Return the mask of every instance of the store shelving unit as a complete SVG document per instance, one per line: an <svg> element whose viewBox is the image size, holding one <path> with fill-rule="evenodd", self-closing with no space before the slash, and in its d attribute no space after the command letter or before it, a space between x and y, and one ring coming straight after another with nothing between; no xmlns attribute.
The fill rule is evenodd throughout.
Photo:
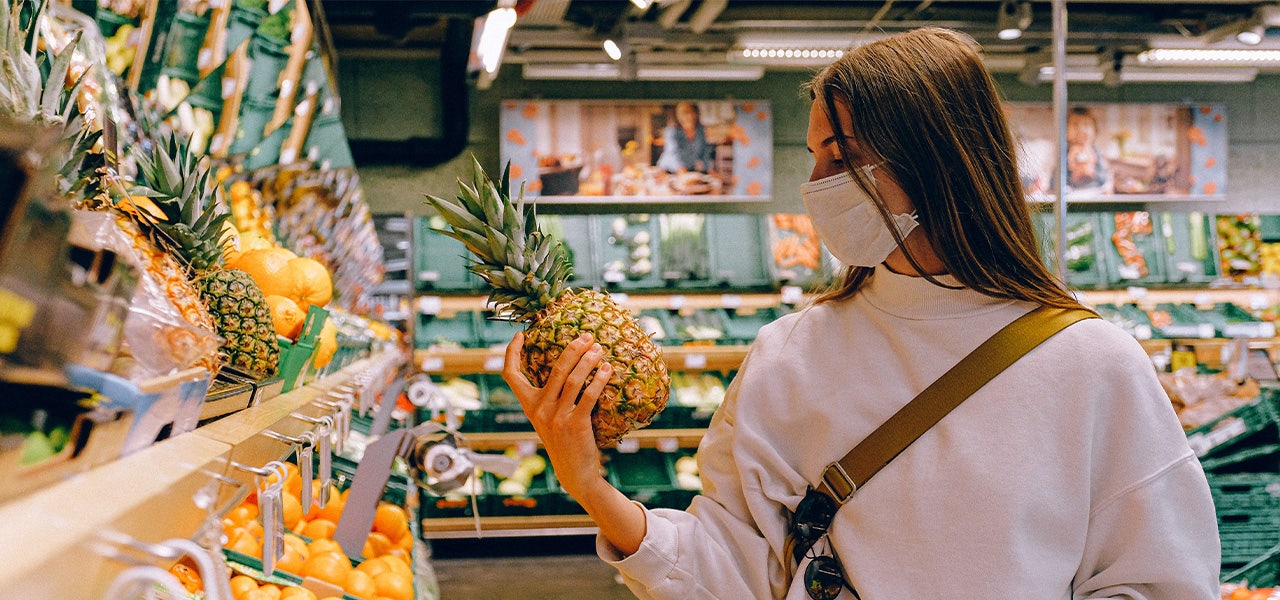
<svg viewBox="0 0 1280 600"><path fill-rule="evenodd" d="M107 532L123 534L143 542L153 543L176 537L192 537L209 514L209 507L222 507L242 497L255 476L234 466L233 462L254 467L289 456L293 448L262 434L268 431L294 437L313 426L291 415L323 416L328 410L313 403L333 390L341 388L385 356L377 355L355 362L336 373L185 434L155 444L137 452L0 505L0 572L0 596L30 600L98 597L118 573L132 564L109 556L112 546L102 535ZM198 505L197 494L206 496Z"/></svg>

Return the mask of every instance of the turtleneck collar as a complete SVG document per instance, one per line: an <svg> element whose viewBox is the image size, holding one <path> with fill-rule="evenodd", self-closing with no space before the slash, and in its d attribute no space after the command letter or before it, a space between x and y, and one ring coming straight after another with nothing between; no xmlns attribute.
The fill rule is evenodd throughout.
<svg viewBox="0 0 1280 600"><path fill-rule="evenodd" d="M866 301L880 311L902 318L916 320L938 320L977 315L1001 309L1020 302L1012 300L990 297L968 288L950 289L936 285L923 277L905 275L894 272L882 264L876 267L874 274L859 292ZM950 286L961 286L960 281L949 275L934 276L939 281Z"/></svg>

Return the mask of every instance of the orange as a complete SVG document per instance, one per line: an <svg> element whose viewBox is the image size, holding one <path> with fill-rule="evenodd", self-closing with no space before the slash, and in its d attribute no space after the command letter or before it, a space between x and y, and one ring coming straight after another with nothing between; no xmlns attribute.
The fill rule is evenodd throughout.
<svg viewBox="0 0 1280 600"><path fill-rule="evenodd" d="M317 600L315 593L305 588L297 586L291 586L283 589L281 595L280 600Z"/></svg>
<svg viewBox="0 0 1280 600"><path fill-rule="evenodd" d="M392 568L385 564L384 560L380 558L373 558L361 562L355 569L365 573L371 577L375 577L381 573L390 571Z"/></svg>
<svg viewBox="0 0 1280 600"><path fill-rule="evenodd" d="M327 319L323 325L315 344L315 348L313 358L313 366L317 369L323 368L329 364L337 350L337 342L336 337L337 331L333 321Z"/></svg>
<svg viewBox="0 0 1280 600"><path fill-rule="evenodd" d="M239 269L248 273L258 284L265 295L279 295L290 297L291 285L289 274L289 261L296 257L292 252L281 248L250 250L242 253L235 262L227 265L231 269Z"/></svg>
<svg viewBox="0 0 1280 600"><path fill-rule="evenodd" d="M266 592L259 589L253 589L241 596L237 596L235 600L273 600L273 598Z"/></svg>
<svg viewBox="0 0 1280 600"><path fill-rule="evenodd" d="M345 506L346 495L344 493L336 496L331 494L329 502L324 507L319 510L319 518L335 523L339 522Z"/></svg>
<svg viewBox="0 0 1280 600"><path fill-rule="evenodd" d="M286 493L282 495L283 517L283 522L286 529L293 530L302 518L303 510L300 501L297 496L290 493Z"/></svg>
<svg viewBox="0 0 1280 600"><path fill-rule="evenodd" d="M307 558L295 548L287 544L286 545L283 556L274 564L276 569L295 574L299 573L302 569Z"/></svg>
<svg viewBox="0 0 1280 600"><path fill-rule="evenodd" d="M406 512L401 507L387 503L380 503L376 510L373 527L374 531L382 533L390 540L399 540L408 530L408 518Z"/></svg>
<svg viewBox="0 0 1280 600"><path fill-rule="evenodd" d="M414 537L411 532L407 531L403 534L400 539L393 541L392 546L396 548L407 551L411 551L414 543Z"/></svg>
<svg viewBox="0 0 1280 600"><path fill-rule="evenodd" d="M246 529L239 529L226 546L230 550L258 558L262 558L262 544Z"/></svg>
<svg viewBox="0 0 1280 600"><path fill-rule="evenodd" d="M285 533L283 536L286 547L291 548L298 552L304 559L309 558L311 552L307 545L306 541L294 534L290 533Z"/></svg>
<svg viewBox="0 0 1280 600"><path fill-rule="evenodd" d="M236 525L241 526L257 518L258 512L256 505L248 504L241 504L227 512L226 518Z"/></svg>
<svg viewBox="0 0 1280 600"><path fill-rule="evenodd" d="M376 531L369 534L363 547L361 555L365 558L372 558L381 556L387 553L391 548L391 543L385 534Z"/></svg>
<svg viewBox="0 0 1280 600"><path fill-rule="evenodd" d="M396 559L400 562L406 565L411 565L411 561L409 551L398 548L390 548L384 555L384 557ZM411 574L411 566L409 571Z"/></svg>
<svg viewBox="0 0 1280 600"><path fill-rule="evenodd" d="M391 572L387 572L381 574L374 578L374 581L378 595L387 597L393 600L414 600L414 591L411 577L399 573Z"/></svg>
<svg viewBox="0 0 1280 600"><path fill-rule="evenodd" d="M265 299L271 310L274 328L277 335L284 336L294 341L301 332L306 315L292 299L277 295L267 295Z"/></svg>
<svg viewBox="0 0 1280 600"><path fill-rule="evenodd" d="M406 577L412 578L413 573L408 559L405 555L393 553L390 553L382 558L391 571L399 573Z"/></svg>
<svg viewBox="0 0 1280 600"><path fill-rule="evenodd" d="M320 480L313 480L312 504L308 509L303 518L309 521L321 516L322 507L318 505L320 496L321 484ZM331 483L329 487L329 502L337 501L339 494L337 487ZM337 519L328 519L336 522Z"/></svg>
<svg viewBox="0 0 1280 600"><path fill-rule="evenodd" d="M233 597L237 600L250 591L257 591L259 587L258 583L251 577L243 575L238 575L230 579L230 586Z"/></svg>
<svg viewBox="0 0 1280 600"><path fill-rule="evenodd" d="M312 577L339 586L345 584L348 575L353 569L350 562L345 556L334 553L324 553L319 555L313 554L306 562L301 573L302 577Z"/></svg>
<svg viewBox="0 0 1280 600"><path fill-rule="evenodd" d="M293 258L288 263L289 293L285 295L295 300L301 310L305 312L313 304L322 308L330 301L333 292L331 276L327 268L320 262L308 257Z"/></svg>
<svg viewBox="0 0 1280 600"><path fill-rule="evenodd" d="M262 585L259 589L269 600L279 600L282 594L280 588L274 584L267 583Z"/></svg>
<svg viewBox="0 0 1280 600"><path fill-rule="evenodd" d="M243 528L247 530L254 538L260 541L263 538L264 532L262 524L256 520L248 522Z"/></svg>
<svg viewBox="0 0 1280 600"><path fill-rule="evenodd" d="M336 524L325 519L316 519L307 523L306 527L300 532L303 536L315 539L331 539L336 529Z"/></svg>
<svg viewBox="0 0 1280 600"><path fill-rule="evenodd" d="M359 570L354 570L349 573L345 584L343 588L346 592L354 596L367 599L373 598L377 594L377 590L373 577Z"/></svg>
<svg viewBox="0 0 1280 600"><path fill-rule="evenodd" d="M339 543L331 539L315 539L310 543L308 547L311 555L326 553L333 553L344 554L344 550Z"/></svg>
<svg viewBox="0 0 1280 600"><path fill-rule="evenodd" d="M187 564L179 562L170 567L169 571L182 585L188 593L193 593L198 592L203 590L203 584L202 579L198 571Z"/></svg>

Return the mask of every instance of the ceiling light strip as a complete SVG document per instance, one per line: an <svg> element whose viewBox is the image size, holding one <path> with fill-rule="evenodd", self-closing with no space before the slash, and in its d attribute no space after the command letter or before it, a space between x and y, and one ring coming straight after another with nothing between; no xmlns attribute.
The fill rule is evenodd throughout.
<svg viewBox="0 0 1280 600"><path fill-rule="evenodd" d="M1280 50L1255 49L1251 50L1235 49L1183 49L1161 48L1144 51L1137 56L1138 62L1145 65L1166 64L1246 65L1280 64Z"/></svg>

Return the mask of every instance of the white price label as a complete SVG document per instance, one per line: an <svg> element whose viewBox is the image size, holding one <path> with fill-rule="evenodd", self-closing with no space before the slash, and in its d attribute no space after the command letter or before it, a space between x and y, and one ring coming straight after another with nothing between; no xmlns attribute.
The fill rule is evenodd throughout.
<svg viewBox="0 0 1280 600"><path fill-rule="evenodd" d="M529 440L525 440L517 443L516 448L517 457L526 457L534 455L537 449L537 442Z"/></svg>
<svg viewBox="0 0 1280 600"><path fill-rule="evenodd" d="M626 276L622 271L610 270L603 273L603 279L608 283L620 283L626 280Z"/></svg>
<svg viewBox="0 0 1280 600"><path fill-rule="evenodd" d="M798 286L783 286L781 290L781 302L784 304L799 304L803 298L803 290Z"/></svg>
<svg viewBox="0 0 1280 600"><path fill-rule="evenodd" d="M674 295L669 297L668 302L668 308L674 310L678 310L682 308L686 305L686 297L682 295Z"/></svg>
<svg viewBox="0 0 1280 600"><path fill-rule="evenodd" d="M619 442L616 447L616 451L620 453L625 453L629 454L638 452L640 448L638 440L631 438L624 439Z"/></svg>
<svg viewBox="0 0 1280 600"><path fill-rule="evenodd" d="M491 372L498 372L502 371L505 363L504 356L487 356L484 361L483 370Z"/></svg>
<svg viewBox="0 0 1280 600"><path fill-rule="evenodd" d="M1203 292L1198 293L1194 294L1192 301L1194 305L1201 306L1206 306L1212 304L1212 300L1211 296L1207 293Z"/></svg>
<svg viewBox="0 0 1280 600"><path fill-rule="evenodd" d="M1254 310L1260 310L1268 308L1270 305L1267 295L1262 293L1254 293L1256 294L1251 294L1249 302L1250 304L1250 308Z"/></svg>
<svg viewBox="0 0 1280 600"><path fill-rule="evenodd" d="M435 282L441 278L440 272L432 270L425 270L418 273L418 278L420 281Z"/></svg>
<svg viewBox="0 0 1280 600"><path fill-rule="evenodd" d="M437 296L422 296L417 299L417 308L419 312L423 314L434 315L440 314L442 310L442 298Z"/></svg>
<svg viewBox="0 0 1280 600"><path fill-rule="evenodd" d="M704 369L707 365L707 355L700 353L692 353L686 355L684 365L686 369Z"/></svg>
<svg viewBox="0 0 1280 600"><path fill-rule="evenodd" d="M721 297L721 306L728 309L735 309L741 307L743 299L740 295L732 294L726 294Z"/></svg>
<svg viewBox="0 0 1280 600"><path fill-rule="evenodd" d="M442 357L432 356L424 359L421 365L421 369L426 372L433 372L442 371L444 367L444 361Z"/></svg>
<svg viewBox="0 0 1280 600"><path fill-rule="evenodd" d="M227 77L222 80L222 87L221 94L223 99L230 98L235 92L237 85L237 80L233 77Z"/></svg>
<svg viewBox="0 0 1280 600"><path fill-rule="evenodd" d="M656 440L656 448L660 451L666 453L673 453L679 451L679 444L678 439L670 437L664 437Z"/></svg>
<svg viewBox="0 0 1280 600"><path fill-rule="evenodd" d="M1147 288L1139 286L1131 286L1127 288L1128 295L1134 300L1141 300L1147 297L1149 291Z"/></svg>

